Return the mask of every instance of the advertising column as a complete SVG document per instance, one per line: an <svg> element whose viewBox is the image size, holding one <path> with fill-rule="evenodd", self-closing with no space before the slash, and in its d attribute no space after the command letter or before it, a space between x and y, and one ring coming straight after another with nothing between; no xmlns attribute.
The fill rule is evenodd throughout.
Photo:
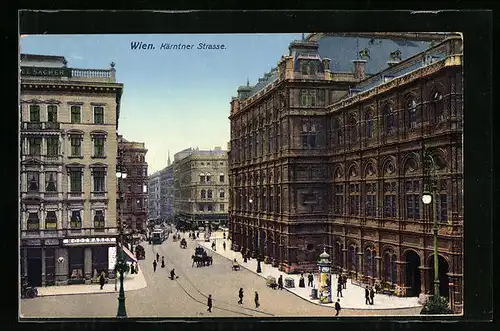
<svg viewBox="0 0 500 331"><path fill-rule="evenodd" d="M324 304L332 302L331 297L331 292L330 269L330 265L329 254L325 251L319 256L320 258L318 262L319 276L320 274L319 281L318 296L320 303L324 303Z"/></svg>

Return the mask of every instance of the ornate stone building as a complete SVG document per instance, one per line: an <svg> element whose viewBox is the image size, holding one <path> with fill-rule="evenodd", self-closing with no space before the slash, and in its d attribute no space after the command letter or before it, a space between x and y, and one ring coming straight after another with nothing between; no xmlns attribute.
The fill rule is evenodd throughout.
<svg viewBox="0 0 500 331"><path fill-rule="evenodd" d="M123 225L124 232L144 232L147 226L148 212L148 173L148 165L144 158L147 152L144 143L138 142L131 142L120 136L118 138L118 148L122 153L123 160L122 161L127 173L127 177L123 179L123 184L122 191L124 202L122 205L121 217L124 222Z"/></svg>
<svg viewBox="0 0 500 331"><path fill-rule="evenodd" d="M255 255L260 254L266 261L290 273L314 270L319 253L326 247L336 270L345 272L358 281L372 283L377 280L397 288L402 295L410 296L433 293L433 223L429 208L420 201L429 175L423 164L424 151L430 152L437 167L432 174L437 179L436 198L436 216L439 226L438 238L440 293L449 297L455 311L462 309L462 228L463 220L462 191L462 42L460 36L440 34L406 35L374 33L370 35L310 35L306 40L291 42L289 56L282 57L276 68L262 78L256 86L241 86L231 104L231 148L229 153L230 199L229 224L233 250L249 250ZM347 45L354 45L351 55L345 55ZM345 61L353 67L347 72ZM339 42L346 47L334 47Z"/></svg>
<svg viewBox="0 0 500 331"><path fill-rule="evenodd" d="M223 150L219 147L216 147L212 150L186 149L174 155L174 214L175 220L179 227L189 229L196 229L201 226L205 227L209 226L214 227L227 224L227 215L229 199L228 193L228 184L227 151Z"/></svg>
<svg viewBox="0 0 500 331"><path fill-rule="evenodd" d="M116 252L116 175L117 139L116 135L123 84L116 82L114 64L108 69L80 69L68 68L65 57L21 54L20 109L20 227L21 273L34 286L56 285L72 283L88 283L96 270L107 272L115 267L110 259Z"/></svg>

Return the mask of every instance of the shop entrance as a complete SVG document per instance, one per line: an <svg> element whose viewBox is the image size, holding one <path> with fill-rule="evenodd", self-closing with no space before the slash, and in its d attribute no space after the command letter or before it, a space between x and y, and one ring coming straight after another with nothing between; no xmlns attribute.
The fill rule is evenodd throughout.
<svg viewBox="0 0 500 331"><path fill-rule="evenodd" d="M27 279L30 285L33 286L40 287L42 284L42 266L41 251L40 247L35 249L28 249L27 258Z"/></svg>

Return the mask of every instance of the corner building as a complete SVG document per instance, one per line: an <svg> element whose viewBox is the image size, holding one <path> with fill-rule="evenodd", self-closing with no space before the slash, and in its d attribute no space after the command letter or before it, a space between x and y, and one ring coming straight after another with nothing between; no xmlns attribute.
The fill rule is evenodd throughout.
<svg viewBox="0 0 500 331"><path fill-rule="evenodd" d="M270 263L289 273L295 273L315 270L318 256L325 247L331 257L334 270L348 273L354 281L367 284L379 281L396 290L402 297L433 293L433 222L430 209L421 201L425 180L429 177L423 166L424 150L430 151L436 164L436 215L439 226L438 239L440 294L449 297L454 311L462 310L463 182L462 155L462 37L453 34L407 33L360 33L355 34L312 34L305 40L291 42L289 55L282 57L275 69L263 76L255 86L241 86L231 104L231 147L229 152L230 196L229 226L233 250L259 252L266 263Z"/></svg>
<svg viewBox="0 0 500 331"><path fill-rule="evenodd" d="M116 176L117 138L116 134L123 85L116 82L114 64L108 69L84 69L68 68L65 57L21 54L20 117L20 240L21 272L33 286L63 285L77 283L89 283L96 270L108 273L114 266L113 258L115 251L117 233L116 220Z"/></svg>
<svg viewBox="0 0 500 331"><path fill-rule="evenodd" d="M186 229L197 229L200 227L208 227L217 228L218 226L227 224L229 198L228 193L228 176L227 159L228 155L226 150L222 150L221 147L216 147L212 150L186 149L174 155L173 171L174 193L174 217L178 227Z"/></svg>

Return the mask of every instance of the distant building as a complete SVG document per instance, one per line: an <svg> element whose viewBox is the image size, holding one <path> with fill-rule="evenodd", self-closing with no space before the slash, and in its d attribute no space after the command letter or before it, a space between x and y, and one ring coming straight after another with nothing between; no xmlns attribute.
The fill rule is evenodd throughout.
<svg viewBox="0 0 500 331"><path fill-rule="evenodd" d="M123 228L125 232L136 231L141 232L146 229L148 214L148 206L147 202L148 196L147 190L148 180L148 174L147 176L148 166L145 157L147 150L144 143L140 142L131 142L120 136L118 138L118 145L119 151L122 151L123 163L126 170L127 176L123 181L123 186L121 189L124 199L121 210L120 216L123 221Z"/></svg>
<svg viewBox="0 0 500 331"><path fill-rule="evenodd" d="M179 226L192 229L200 227L227 225L227 211L229 199L228 184L227 151L223 150L219 147L215 147L214 150L202 150L190 148L175 154L173 167L174 173L174 208L175 220Z"/></svg>
<svg viewBox="0 0 500 331"><path fill-rule="evenodd" d="M116 82L114 64L108 69L77 69L67 67L67 60L62 56L53 56L21 54L20 109L21 160L20 169L20 187L21 273L33 286L62 285L77 283L89 283L95 271L114 271L113 257L116 253L117 226L116 221L116 182L117 131L123 85Z"/></svg>
<svg viewBox="0 0 500 331"><path fill-rule="evenodd" d="M318 255L325 249L332 258L332 268L366 285L378 281L403 296L433 294L433 209L421 202L424 190L432 181L436 198L435 216L439 225L438 241L440 294L448 297L454 310L461 312L463 299L463 239L462 94L462 39L456 34L416 33L337 33L333 34L312 34L306 39L290 43L288 56L282 56L277 66L252 86L240 86L230 105L231 145L229 156L231 200L229 225L233 251L249 251L289 273L305 272L316 269ZM432 156L435 167L430 170L427 154Z"/></svg>
<svg viewBox="0 0 500 331"><path fill-rule="evenodd" d="M155 224L158 224L160 221L160 177L161 171L159 171L154 173L148 177L148 222Z"/></svg>
<svg viewBox="0 0 500 331"><path fill-rule="evenodd" d="M149 204L150 208L149 213L149 220L152 224L156 224L173 221L174 196L173 187L173 165L171 164L170 151L168 155L167 167L164 168L156 172L149 176Z"/></svg>

